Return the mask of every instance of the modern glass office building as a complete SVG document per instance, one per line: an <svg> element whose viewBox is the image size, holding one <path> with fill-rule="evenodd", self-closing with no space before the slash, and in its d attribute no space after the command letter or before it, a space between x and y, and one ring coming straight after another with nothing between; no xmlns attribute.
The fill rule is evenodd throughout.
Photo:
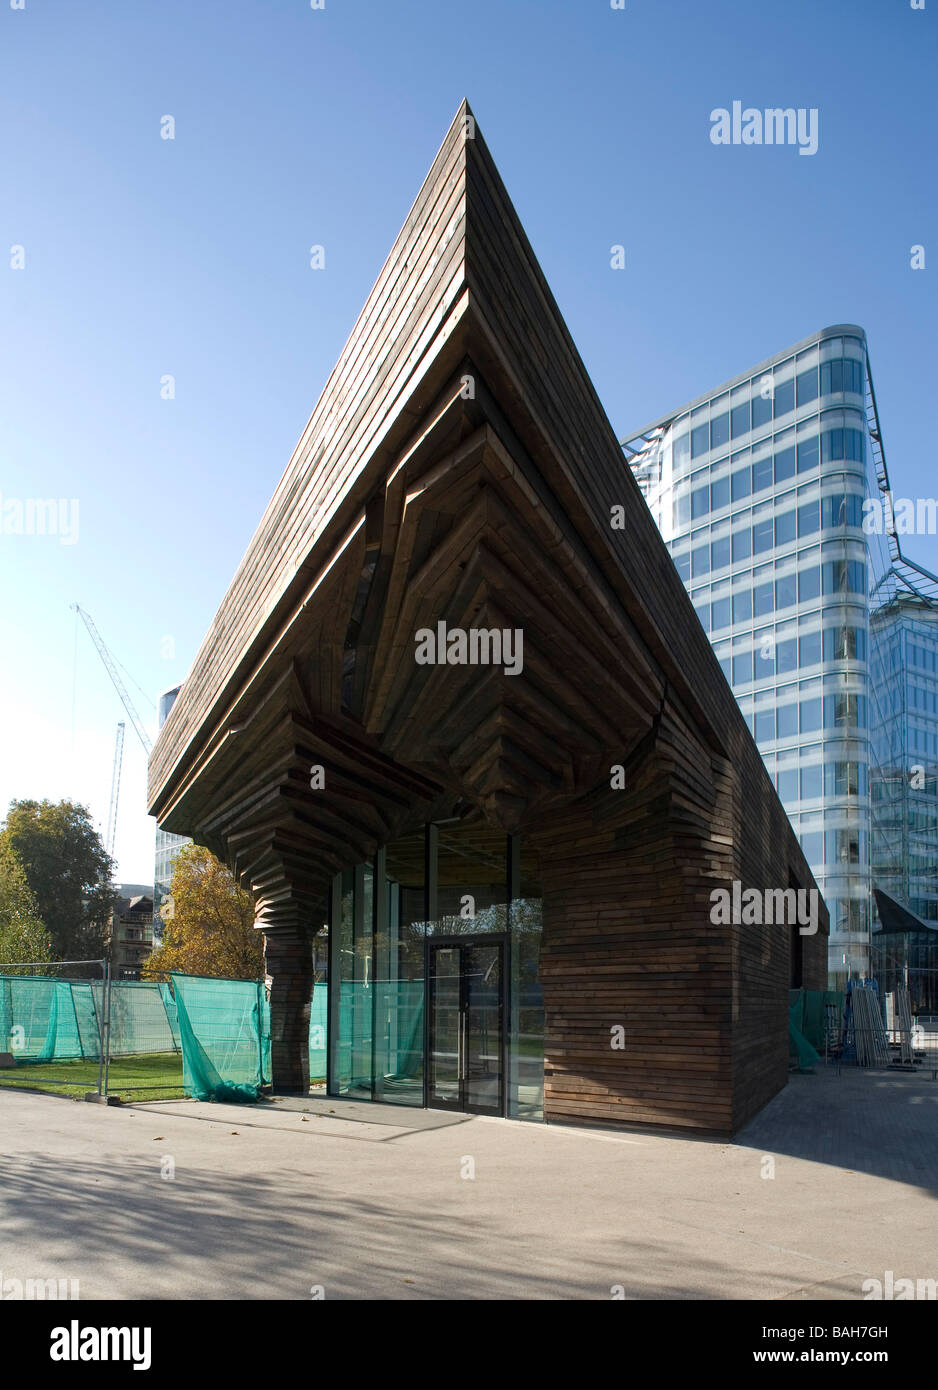
<svg viewBox="0 0 938 1390"><path fill-rule="evenodd" d="M173 834L157 826L155 834L153 907L154 939L159 942L163 923L159 915L159 908L169 896L172 882L173 863L182 846L190 842L189 838ZM162 728L181 687L177 686L162 693L158 701L158 729Z"/></svg>
<svg viewBox="0 0 938 1390"><path fill-rule="evenodd" d="M913 1013L938 1015L938 581L897 556L874 598L879 600L871 616L873 667L872 737L875 772L872 785L875 917L873 943L874 972L886 990L903 983L909 988Z"/></svg>
<svg viewBox="0 0 938 1390"><path fill-rule="evenodd" d="M898 585L914 595L913 568L902 560L896 539L864 527L864 499L880 497L889 487L864 331L854 325L838 325L802 341L640 431L624 443L625 452L777 787L830 909L829 977L832 988L871 970L874 856L873 788L878 779L876 733L881 703L873 669L888 684L893 661L911 650L912 637L899 634L895 616L871 627L871 611L884 605L896 586L897 564L907 578ZM923 750L934 786L935 734ZM932 823L926 856L935 861L938 837ZM872 647L881 634L893 644L876 659ZM938 685L933 674L928 698L932 710ZM906 613L902 633L914 620Z"/></svg>

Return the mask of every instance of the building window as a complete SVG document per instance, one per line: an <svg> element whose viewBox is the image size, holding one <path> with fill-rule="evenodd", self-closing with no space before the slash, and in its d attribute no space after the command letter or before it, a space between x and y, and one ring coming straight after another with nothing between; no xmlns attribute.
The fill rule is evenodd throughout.
<svg viewBox="0 0 938 1390"><path fill-rule="evenodd" d="M785 806L798 800L798 769L786 769L778 773L777 786L779 796ZM779 736L783 736L780 729Z"/></svg>
<svg viewBox="0 0 938 1390"><path fill-rule="evenodd" d="M796 471L796 455L795 446L791 445L775 453L775 481L778 483L794 476Z"/></svg>
<svg viewBox="0 0 938 1390"><path fill-rule="evenodd" d="M797 602L797 577L794 573L779 578L776 582L775 606L777 610L792 606Z"/></svg>
<svg viewBox="0 0 938 1390"><path fill-rule="evenodd" d="M822 784L823 780L821 764L812 764L801 769L801 800L819 799L822 795Z"/></svg>
<svg viewBox="0 0 938 1390"><path fill-rule="evenodd" d="M743 499L751 495L751 469L749 465L732 473L732 500L735 501Z"/></svg>
<svg viewBox="0 0 938 1390"><path fill-rule="evenodd" d="M716 449L724 446L729 441L730 433L729 416L726 411L711 419L710 426L710 449Z"/></svg>
<svg viewBox="0 0 938 1390"><path fill-rule="evenodd" d="M732 659L732 679L733 685L750 684L753 679L753 656L752 651L735 654Z"/></svg>
<svg viewBox="0 0 938 1390"><path fill-rule="evenodd" d="M774 478L773 458L769 455L754 462L752 466L752 492L758 492L772 486Z"/></svg>
<svg viewBox="0 0 938 1390"><path fill-rule="evenodd" d="M797 375L797 405L801 406L816 400L818 395L818 369L816 365Z"/></svg>
<svg viewBox="0 0 938 1390"><path fill-rule="evenodd" d="M753 592L753 612L757 618L774 612L774 586L771 581L754 587Z"/></svg>
<svg viewBox="0 0 938 1390"><path fill-rule="evenodd" d="M778 418L792 411L795 404L795 386L794 377L775 386L774 415Z"/></svg>
<svg viewBox="0 0 938 1390"><path fill-rule="evenodd" d="M797 737L798 733L798 706L795 702L778 706L777 715L777 730L779 739ZM797 780L797 771L791 771L779 774L780 780L784 776ZM797 788L788 793L789 799L795 799L797 795Z"/></svg>
<svg viewBox="0 0 938 1390"><path fill-rule="evenodd" d="M798 575L799 597L799 603L816 599L820 596L821 588L821 575L820 566L811 566L800 570Z"/></svg>
<svg viewBox="0 0 938 1390"><path fill-rule="evenodd" d="M692 519L696 519L707 514L709 510L709 505L710 491L709 486L704 486L694 490L691 494L691 515Z"/></svg>
<svg viewBox="0 0 938 1390"><path fill-rule="evenodd" d="M731 620L730 611L730 598L726 597L713 601L711 609L711 628L715 631L730 625Z"/></svg>
<svg viewBox="0 0 938 1390"><path fill-rule="evenodd" d="M812 470L818 466L819 458L819 443L817 435L799 441L797 446L798 468L799 473Z"/></svg>
<svg viewBox="0 0 938 1390"><path fill-rule="evenodd" d="M773 404L771 395L762 396L760 381L754 381L753 386L753 392L751 400L752 429L757 429L771 421Z"/></svg>
<svg viewBox="0 0 938 1390"><path fill-rule="evenodd" d="M750 404L747 400L731 408L731 431L733 439L749 433L750 428Z"/></svg>
<svg viewBox="0 0 938 1390"><path fill-rule="evenodd" d="M708 452L709 446L709 423L706 422L695 427L691 432L691 458L696 458Z"/></svg>
<svg viewBox="0 0 938 1390"><path fill-rule="evenodd" d="M711 510L717 510L729 504L730 498L730 479L727 475L710 484L710 504Z"/></svg>
<svg viewBox="0 0 938 1390"><path fill-rule="evenodd" d="M822 724L822 702L819 697L800 700L800 727L802 733L820 731Z"/></svg>
<svg viewBox="0 0 938 1390"><path fill-rule="evenodd" d="M712 542L711 547L711 565L713 570L721 569L729 565L731 561L731 539L728 535Z"/></svg>
<svg viewBox="0 0 938 1390"><path fill-rule="evenodd" d="M734 531L732 535L732 558L734 562L751 557L752 551L752 544L751 527L747 526L745 529Z"/></svg>
<svg viewBox="0 0 938 1390"><path fill-rule="evenodd" d="M754 717L754 736L757 743L775 740L775 712L773 708L769 710L756 710Z"/></svg>
<svg viewBox="0 0 938 1390"><path fill-rule="evenodd" d="M822 644L820 631L803 635L799 639L799 666L805 668L821 663L822 658Z"/></svg>
<svg viewBox="0 0 938 1390"><path fill-rule="evenodd" d="M797 670L797 641L794 637L778 643L776 647L776 672L780 675Z"/></svg>
<svg viewBox="0 0 938 1390"><path fill-rule="evenodd" d="M796 539L796 514L793 510L776 516L775 521L775 546L787 545Z"/></svg>
<svg viewBox="0 0 938 1390"><path fill-rule="evenodd" d="M774 544L774 519L770 516L756 522L752 527L753 545L753 554L760 554L772 549Z"/></svg>
<svg viewBox="0 0 938 1390"><path fill-rule="evenodd" d="M733 594L732 600L733 614L733 623L738 624L752 619L752 592L750 587Z"/></svg>

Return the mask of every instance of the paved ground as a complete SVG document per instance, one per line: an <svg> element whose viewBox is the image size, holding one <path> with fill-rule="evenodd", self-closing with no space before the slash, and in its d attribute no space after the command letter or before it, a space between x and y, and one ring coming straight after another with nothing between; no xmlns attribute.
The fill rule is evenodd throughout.
<svg viewBox="0 0 938 1390"><path fill-rule="evenodd" d="M533 1125L315 1098L244 1107L175 1102L112 1108L0 1089L0 1277L79 1279L81 1298L308 1298L314 1285L328 1298L609 1298L615 1285L629 1298L862 1298L861 1283L868 1277L937 1278L938 1083L930 1079L845 1072L797 1077L734 1144L653 1135ZM176 1165L173 1180L160 1176L168 1158Z"/></svg>

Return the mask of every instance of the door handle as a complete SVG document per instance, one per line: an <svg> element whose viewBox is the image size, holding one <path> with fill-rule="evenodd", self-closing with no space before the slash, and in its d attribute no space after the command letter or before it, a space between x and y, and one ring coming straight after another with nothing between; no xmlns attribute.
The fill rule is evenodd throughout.
<svg viewBox="0 0 938 1390"><path fill-rule="evenodd" d="M460 1066L460 1079L464 1081L468 1079L468 1010L463 1010L460 1016L461 1065Z"/></svg>

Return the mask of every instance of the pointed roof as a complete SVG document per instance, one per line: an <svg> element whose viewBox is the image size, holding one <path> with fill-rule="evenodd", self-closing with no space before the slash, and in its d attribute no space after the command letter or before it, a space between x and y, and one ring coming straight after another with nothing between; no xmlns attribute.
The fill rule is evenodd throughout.
<svg viewBox="0 0 938 1390"><path fill-rule="evenodd" d="M283 722L285 708L306 721L303 747L312 748L317 719L354 720L341 737L355 741L359 724L370 742L372 783L389 799L404 766L413 772L409 793L429 804L452 767L462 787L511 824L528 813L524 784L574 794L603 766L612 747L631 748L647 733L666 691L680 700L716 752L742 718L531 248L470 108L463 101L328 381L158 738L150 763L150 809L167 828L189 833L201 822L206 844L220 823L239 730L266 720L267 767L278 767L281 793L297 750L297 728ZM448 612L494 624L523 622L532 636L531 668L523 682L489 671L462 673L463 686L414 683L413 625ZM532 751L531 728L565 755L543 767ZM257 780L253 835L271 801ZM384 801L383 822L372 826L370 843L387 833L392 811ZM609 515L616 504L624 508L624 526L613 530ZM363 756L357 741L347 769ZM323 747L339 747L335 728Z"/></svg>

